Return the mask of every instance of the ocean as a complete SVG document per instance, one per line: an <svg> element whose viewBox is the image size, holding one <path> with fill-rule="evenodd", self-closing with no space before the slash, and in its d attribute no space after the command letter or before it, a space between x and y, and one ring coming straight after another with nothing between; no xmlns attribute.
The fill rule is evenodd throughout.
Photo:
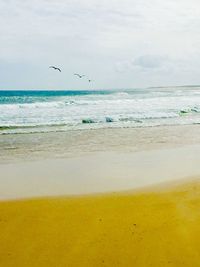
<svg viewBox="0 0 200 267"><path fill-rule="evenodd" d="M181 125L196 124L200 123L200 87L170 87L124 90L107 90L85 91L63 91L59 90L55 91L39 90L0 90L0 134L18 134L29 133L52 132L60 132L104 128L127 128L148 127L164 125Z"/></svg>

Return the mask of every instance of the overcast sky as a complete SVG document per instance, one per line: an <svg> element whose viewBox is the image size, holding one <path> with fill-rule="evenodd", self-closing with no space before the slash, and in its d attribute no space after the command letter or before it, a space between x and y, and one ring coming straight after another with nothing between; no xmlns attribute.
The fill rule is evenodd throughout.
<svg viewBox="0 0 200 267"><path fill-rule="evenodd" d="M200 84L200 0L194 0L83 0L0 0L0 89L85 89L130 88L166 85ZM94 81L89 84L87 79L79 79L72 74L76 72L85 74ZM62 69L62 73L49 69L49 65L56 65Z"/></svg>

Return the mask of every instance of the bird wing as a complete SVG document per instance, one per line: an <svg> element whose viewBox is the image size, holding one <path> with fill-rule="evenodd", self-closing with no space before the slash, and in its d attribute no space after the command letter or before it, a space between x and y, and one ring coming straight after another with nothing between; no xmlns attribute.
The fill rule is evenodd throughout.
<svg viewBox="0 0 200 267"><path fill-rule="evenodd" d="M75 73L74 75L78 76L80 79L81 76L79 74Z"/></svg>
<svg viewBox="0 0 200 267"><path fill-rule="evenodd" d="M53 68L55 70L59 70L57 71L61 72L61 69L54 66L50 66L49 68Z"/></svg>

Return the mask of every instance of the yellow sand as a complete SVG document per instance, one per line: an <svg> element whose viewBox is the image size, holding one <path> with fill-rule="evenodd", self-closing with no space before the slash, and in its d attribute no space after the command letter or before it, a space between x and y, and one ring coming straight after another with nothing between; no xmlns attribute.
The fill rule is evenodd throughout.
<svg viewBox="0 0 200 267"><path fill-rule="evenodd" d="M0 267L10 266L43 267L93 266L129 266L134 267L181 266L200 267L200 183L194 182L189 184L180 186L177 188L159 191L127 194L116 194L70 198L55 198L31 200L0 202Z"/></svg>

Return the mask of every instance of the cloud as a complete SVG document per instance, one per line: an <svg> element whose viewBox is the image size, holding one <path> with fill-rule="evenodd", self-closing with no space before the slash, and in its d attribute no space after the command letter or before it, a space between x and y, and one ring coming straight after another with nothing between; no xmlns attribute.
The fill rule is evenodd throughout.
<svg viewBox="0 0 200 267"><path fill-rule="evenodd" d="M150 55L145 55L138 57L133 61L133 65L138 66L142 68L148 69L151 68L149 69L160 68L164 63L165 61L166 63L166 58L162 56Z"/></svg>
<svg viewBox="0 0 200 267"><path fill-rule="evenodd" d="M5 63L0 65L0 72L3 64L9 66L14 65L25 71L25 68L30 70L27 75L26 83L22 82L20 74L16 76L17 68L4 68L7 74L3 77L15 77L14 81L4 78L4 87L13 88L23 86L30 87L34 84L39 87L49 86L49 73L43 70L50 64L57 64L66 70L66 75L60 75L60 80L55 79L55 88L57 83L60 88L81 89L87 89L88 84L75 80L70 75L75 71L86 72L96 81L95 88L100 88L104 87L113 88L123 85L127 87L155 85L155 83L182 83L180 74L184 71L184 79L191 83L198 80L199 75L198 71L200 59L199 47L200 43L200 2L196 0L174 0L164 1L154 0L150 1L146 0L108 0L83 0L0 0L0 33L1 37L0 48L0 60ZM39 74L42 69L43 77ZM122 74L116 77L116 73ZM2 84L0 80L0 89Z"/></svg>

